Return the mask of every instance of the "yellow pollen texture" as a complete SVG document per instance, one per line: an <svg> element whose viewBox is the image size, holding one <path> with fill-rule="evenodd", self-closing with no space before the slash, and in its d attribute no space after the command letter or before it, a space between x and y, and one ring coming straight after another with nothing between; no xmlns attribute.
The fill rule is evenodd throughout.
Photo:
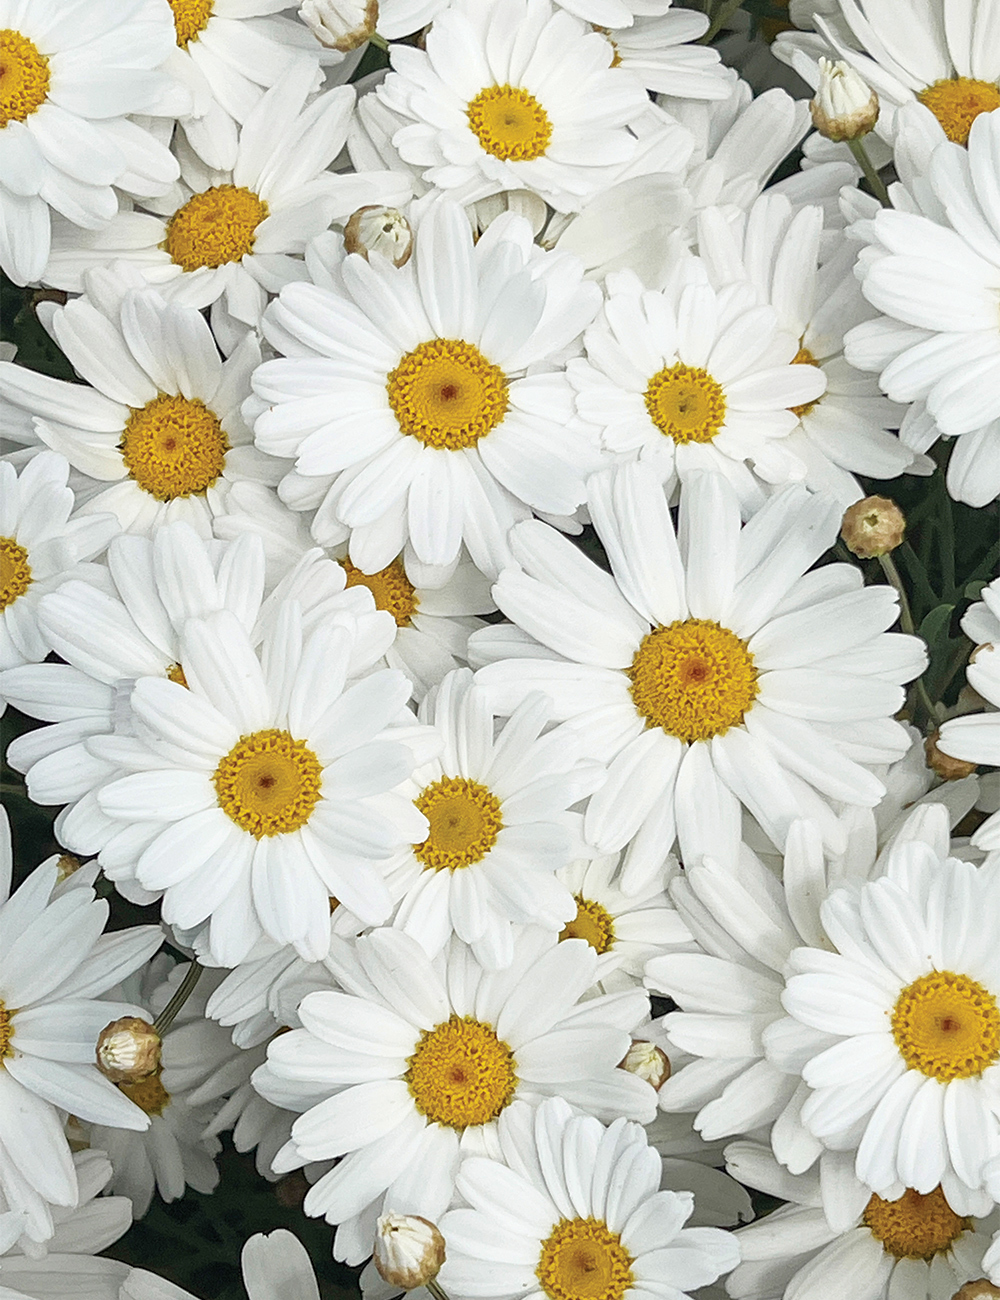
<svg viewBox="0 0 1000 1300"><path fill-rule="evenodd" d="M398 627L409 627L419 604L413 585L406 576L402 560L398 558L385 568L373 574L365 574L346 558L341 562L347 575L346 587L365 586L372 592L377 609L389 612L393 617Z"/></svg>
<svg viewBox="0 0 1000 1300"><path fill-rule="evenodd" d="M268 205L249 189L228 184L211 188L195 195L169 219L165 246L172 260L186 271L193 271L203 267L216 268L222 265L238 261L252 251L258 226L268 215Z"/></svg>
<svg viewBox="0 0 1000 1300"><path fill-rule="evenodd" d="M500 368L488 361L474 345L455 340L435 339L423 343L402 358L399 364L387 377L388 400L402 432L438 449L457 450L474 445L502 421L508 408L507 379Z"/></svg>
<svg viewBox="0 0 1000 1300"><path fill-rule="evenodd" d="M512 1100L517 1086L513 1053L489 1025L471 1018L454 1015L431 1030L423 1032L404 1076L418 1110L433 1121L459 1130L492 1122Z"/></svg>
<svg viewBox="0 0 1000 1300"><path fill-rule="evenodd" d="M801 346L792 360L791 364L797 364L817 366L816 359L808 348ZM789 408L800 419L814 408L821 399L817 398L805 403Z"/></svg>
<svg viewBox="0 0 1000 1300"><path fill-rule="evenodd" d="M947 971L934 971L916 980L901 993L892 1012L891 1027L898 1050L909 1068L944 1082L977 1076L1000 1059L1000 1014L995 997L984 987L967 976Z"/></svg>
<svg viewBox="0 0 1000 1300"><path fill-rule="evenodd" d="M28 560L28 552L11 537L0 537L0 610L5 609L27 591L32 581L32 572Z"/></svg>
<svg viewBox="0 0 1000 1300"><path fill-rule="evenodd" d="M213 13L214 0L168 0L173 12L177 45L184 49L206 26Z"/></svg>
<svg viewBox="0 0 1000 1300"><path fill-rule="evenodd" d="M486 88L469 103L466 110L471 129L486 152L504 161L531 161L543 155L551 140L552 126L544 109L530 93L522 88L506 84Z"/></svg>
<svg viewBox="0 0 1000 1300"><path fill-rule="evenodd" d="M644 397L646 408L651 420L662 433L677 443L711 443L725 422L726 400L721 386L703 369L678 363L660 371L650 379Z"/></svg>
<svg viewBox="0 0 1000 1300"><path fill-rule="evenodd" d="M14 1055L10 1044L13 1035L12 1014L6 1010L5 1002L0 999L0 1068L2 1068L2 1058Z"/></svg>
<svg viewBox="0 0 1000 1300"><path fill-rule="evenodd" d="M182 685L183 687L188 688L188 683L181 663L174 663L167 669L166 674L167 679L176 684Z"/></svg>
<svg viewBox="0 0 1000 1300"><path fill-rule="evenodd" d="M286 730L266 729L244 736L220 762L213 777L219 805L240 828L258 839L296 830L307 822L320 796L322 769L316 757L304 742L295 740Z"/></svg>
<svg viewBox="0 0 1000 1300"><path fill-rule="evenodd" d="M917 98L934 114L948 139L960 145L967 145L969 134L973 122L982 112L990 112L1000 107L1000 88L997 83L961 77L938 80L917 94Z"/></svg>
<svg viewBox="0 0 1000 1300"><path fill-rule="evenodd" d="M412 846L415 856L429 868L453 870L471 865L481 860L493 846L503 825L500 803L486 787L462 777L444 777L425 788L413 803L426 816L430 825L428 837L422 844Z"/></svg>
<svg viewBox="0 0 1000 1300"><path fill-rule="evenodd" d="M921 1194L910 1188L896 1201L887 1201L875 1194L871 1197L863 1215L863 1223L881 1243L885 1252L896 1257L928 1261L948 1249L972 1225L969 1219L958 1216L947 1203L942 1188L938 1186L928 1194Z"/></svg>
<svg viewBox="0 0 1000 1300"><path fill-rule="evenodd" d="M559 935L559 940L578 938L586 940L599 955L604 955L612 946L615 938L613 918L599 902L585 899L576 895L577 911L576 916L568 922Z"/></svg>
<svg viewBox="0 0 1000 1300"><path fill-rule="evenodd" d="M161 1080L161 1071L159 1067L155 1072L136 1082L121 1082L116 1085L124 1094L147 1114L153 1116L160 1116L170 1101L170 1096L163 1086Z"/></svg>
<svg viewBox="0 0 1000 1300"><path fill-rule="evenodd" d="M125 426L119 448L130 477L146 492L163 502L204 492L213 485L222 473L230 443L215 414L201 400L162 394L140 409L134 409Z"/></svg>
<svg viewBox="0 0 1000 1300"><path fill-rule="evenodd" d="M541 1255L536 1274L545 1293L553 1300L620 1300L633 1282L631 1268L633 1260L621 1243L619 1234L611 1232L602 1220L589 1217L561 1221L542 1244Z"/></svg>
<svg viewBox="0 0 1000 1300"><path fill-rule="evenodd" d="M40 107L48 93L50 78L47 57L41 54L33 43L16 30L2 29L0 33L0 127L6 127L10 121L23 121Z"/></svg>
<svg viewBox="0 0 1000 1300"><path fill-rule="evenodd" d="M647 722L687 742L707 740L742 722L758 694L757 671L745 642L731 631L710 620L689 619L654 629L644 638L628 671L634 704Z"/></svg>

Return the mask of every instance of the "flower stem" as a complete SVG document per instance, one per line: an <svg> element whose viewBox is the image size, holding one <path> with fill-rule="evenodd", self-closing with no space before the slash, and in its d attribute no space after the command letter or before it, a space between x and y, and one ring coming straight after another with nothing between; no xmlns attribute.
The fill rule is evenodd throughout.
<svg viewBox="0 0 1000 1300"><path fill-rule="evenodd" d="M696 43L707 44L715 37L732 15L740 8L743 0L727 0L721 6L706 32L699 39Z"/></svg>
<svg viewBox="0 0 1000 1300"><path fill-rule="evenodd" d="M192 960L186 973L177 989L163 1010L156 1018L153 1024L154 1030L162 1037L172 1023L197 984L203 970L197 960Z"/></svg>
<svg viewBox="0 0 1000 1300"><path fill-rule="evenodd" d="M852 154L866 177L874 195L883 207L890 208L892 204L887 190L881 178L870 161L863 143L863 139L859 138L847 141Z"/></svg>
<svg viewBox="0 0 1000 1300"><path fill-rule="evenodd" d="M447 1294L435 1280L431 1279L425 1283L426 1289L435 1300L449 1300Z"/></svg>

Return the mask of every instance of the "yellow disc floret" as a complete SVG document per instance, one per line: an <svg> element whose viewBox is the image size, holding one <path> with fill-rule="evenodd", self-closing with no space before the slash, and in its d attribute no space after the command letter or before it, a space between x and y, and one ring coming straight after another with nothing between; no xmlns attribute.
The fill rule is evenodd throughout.
<svg viewBox="0 0 1000 1300"><path fill-rule="evenodd" d="M481 860L493 846L503 825L500 802L485 786L461 777L444 777L425 788L413 803L429 821L429 835L423 843L413 846L414 853L428 868L453 870L471 865Z"/></svg>
<svg viewBox="0 0 1000 1300"><path fill-rule="evenodd" d="M933 971L916 980L901 992L892 1013L891 1028L898 1050L909 1068L944 1082L977 1076L1000 1059L1000 1011L995 997L990 991L968 976L947 971Z"/></svg>
<svg viewBox="0 0 1000 1300"><path fill-rule="evenodd" d="M32 573L28 558L27 550L10 537L0 537L0 610L4 609L26 593L32 582Z"/></svg>
<svg viewBox="0 0 1000 1300"><path fill-rule="evenodd" d="M173 663L166 671L166 675L167 679L186 688L189 688L185 673L180 663Z"/></svg>
<svg viewBox="0 0 1000 1300"><path fill-rule="evenodd" d="M585 939L600 956L606 953L613 945L615 936L613 918L601 904L593 900L588 900L577 894L575 901L577 905L577 915L568 922L559 935L559 940L578 938Z"/></svg>
<svg viewBox="0 0 1000 1300"><path fill-rule="evenodd" d="M230 443L216 415L201 400L161 394L141 409L134 410L125 426L119 447L129 475L141 488L161 502L204 492L213 485L222 473Z"/></svg>
<svg viewBox="0 0 1000 1300"><path fill-rule="evenodd" d="M508 408L508 393L506 377L500 368L488 361L474 345L455 340L435 339L423 343L402 358L399 364L387 377L388 400L402 432L434 448L456 450L474 445L502 421Z"/></svg>
<svg viewBox="0 0 1000 1300"><path fill-rule="evenodd" d="M561 1221L542 1244L540 1258L536 1273L543 1290L553 1300L620 1300L633 1283L632 1258L621 1243L620 1234L613 1233L602 1220L589 1217Z"/></svg>
<svg viewBox="0 0 1000 1300"><path fill-rule="evenodd" d="M881 1243L885 1252L895 1257L929 1261L936 1255L948 1250L957 1239L972 1226L970 1220L959 1216L949 1206L942 1190L939 1186L926 1195L908 1188L898 1200L887 1201L876 1195L871 1196L863 1215L863 1223Z"/></svg>
<svg viewBox="0 0 1000 1300"><path fill-rule="evenodd" d="M809 349L804 346L800 346L796 354L792 359L791 364L817 366L816 359ZM789 408L792 412L800 418L809 413L818 403L821 399L817 398L808 402Z"/></svg>
<svg viewBox="0 0 1000 1300"><path fill-rule="evenodd" d="M721 386L703 369L678 363L661 370L650 379L644 397L646 408L651 420L662 433L677 443L711 443L724 423L726 412L726 399Z"/></svg>
<svg viewBox="0 0 1000 1300"><path fill-rule="evenodd" d="M48 60L33 43L16 30L3 28L0 32L0 129L12 121L23 121L37 110L47 97L50 79Z"/></svg>
<svg viewBox="0 0 1000 1300"><path fill-rule="evenodd" d="M707 740L742 722L758 694L757 671L745 642L729 630L710 620L690 619L653 629L643 640L627 672L631 680L631 694L637 710L645 717L648 726L657 726L686 742Z"/></svg>
<svg viewBox="0 0 1000 1300"><path fill-rule="evenodd" d="M170 1102L170 1095L163 1086L161 1079L161 1068L157 1068L154 1072L135 1082L121 1082L116 1085L129 1099L147 1114L151 1116L159 1116Z"/></svg>
<svg viewBox="0 0 1000 1300"><path fill-rule="evenodd" d="M268 215L268 205L249 189L226 183L196 194L169 219L164 247L173 261L188 272L204 267L215 268L237 261L252 251L258 226Z"/></svg>
<svg viewBox="0 0 1000 1300"><path fill-rule="evenodd" d="M963 77L937 80L918 94L917 98L934 114L948 139L960 145L967 145L970 130L973 122L981 113L990 112L1000 107L1000 87L997 83Z"/></svg>
<svg viewBox="0 0 1000 1300"><path fill-rule="evenodd" d="M346 587L365 586L372 592L377 609L389 612L393 617L398 627L409 627L418 606L418 602L413 584L408 579L401 559L398 558L385 568L373 574L366 574L354 566L348 558L341 562L347 574Z"/></svg>
<svg viewBox="0 0 1000 1300"><path fill-rule="evenodd" d="M320 796L322 768L316 757L303 741L295 740L286 730L268 729L243 736L218 765L213 778L219 805L240 828L259 839L296 830L307 822Z"/></svg>
<svg viewBox="0 0 1000 1300"><path fill-rule="evenodd" d="M543 155L551 140L552 126L542 105L525 89L507 84L485 88L469 103L466 110L471 129L486 152L504 161L530 161Z"/></svg>
<svg viewBox="0 0 1000 1300"><path fill-rule="evenodd" d="M513 1098L517 1084L512 1050L497 1035L491 1026L471 1018L452 1015L448 1020L422 1033L415 1051L407 1062L408 1068L404 1076L418 1110L432 1121L460 1130L493 1121Z"/></svg>
<svg viewBox="0 0 1000 1300"><path fill-rule="evenodd" d="M206 27L213 12L214 0L168 0L173 12L177 46L184 48Z"/></svg>
<svg viewBox="0 0 1000 1300"><path fill-rule="evenodd" d="M13 1050L11 1046L11 1040L13 1033L12 1015L7 1010L4 1002L0 999L0 1068L2 1068L2 1059L13 1055Z"/></svg>

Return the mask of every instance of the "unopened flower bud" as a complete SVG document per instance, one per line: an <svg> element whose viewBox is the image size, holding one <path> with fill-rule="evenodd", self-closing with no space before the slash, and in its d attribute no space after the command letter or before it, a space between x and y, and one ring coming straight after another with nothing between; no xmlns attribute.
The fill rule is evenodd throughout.
<svg viewBox="0 0 1000 1300"><path fill-rule="evenodd" d="M375 30L379 15L378 0L303 0L298 16L324 46L345 53L356 49L370 39Z"/></svg>
<svg viewBox="0 0 1000 1300"><path fill-rule="evenodd" d="M890 499L878 496L871 496L855 503L848 508L843 517L841 536L850 551L859 558L868 559L886 555L900 545L905 533L905 518L899 507Z"/></svg>
<svg viewBox="0 0 1000 1300"><path fill-rule="evenodd" d="M358 253L367 260L370 252L376 252L393 262L395 266L401 267L410 259L413 246L413 234L411 226L404 215L396 209L382 206L369 205L355 211L346 224L344 233L345 247L348 253Z"/></svg>
<svg viewBox="0 0 1000 1300"><path fill-rule="evenodd" d="M649 1083L656 1091L671 1077L671 1066L669 1058L661 1048L651 1042L643 1040L634 1040L618 1067L636 1075Z"/></svg>
<svg viewBox="0 0 1000 1300"><path fill-rule="evenodd" d="M813 125L820 134L834 142L850 141L861 138L873 129L879 116L879 100L876 94L850 64L842 60L834 62L822 57L819 59L820 81L815 96L810 103Z"/></svg>
<svg viewBox="0 0 1000 1300"><path fill-rule="evenodd" d="M941 750L938 746L940 731L936 730L924 740L924 745L927 767L934 772L945 781L953 781L963 779L976 771L977 764L952 757Z"/></svg>
<svg viewBox="0 0 1000 1300"><path fill-rule="evenodd" d="M96 1064L103 1074L114 1083L135 1083L152 1074L160 1065L161 1038L152 1025L143 1019L135 1017L123 1017L107 1025L97 1039Z"/></svg>
<svg viewBox="0 0 1000 1300"><path fill-rule="evenodd" d="M1000 1287L993 1285L985 1277L965 1283L954 1295L951 1300L989 1300L993 1297L1000 1297Z"/></svg>
<svg viewBox="0 0 1000 1300"><path fill-rule="evenodd" d="M379 1275L391 1285L410 1290L423 1285L435 1278L445 1260L445 1241L437 1226L421 1216L393 1214L379 1216L376 1227L374 1250L374 1262Z"/></svg>

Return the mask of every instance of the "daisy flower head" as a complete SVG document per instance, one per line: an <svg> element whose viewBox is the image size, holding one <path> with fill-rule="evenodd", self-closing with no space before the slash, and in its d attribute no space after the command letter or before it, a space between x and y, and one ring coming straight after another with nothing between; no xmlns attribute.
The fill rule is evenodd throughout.
<svg viewBox="0 0 1000 1300"><path fill-rule="evenodd" d="M117 520L109 513L86 515L74 510L75 496L68 484L70 466L62 455L44 451L26 463L19 475L10 462L0 464L0 647L0 671L42 661L51 649L38 622L38 607L43 596L86 568L81 564L101 553L118 530ZM24 372L33 378L40 378L33 372Z"/></svg>
<svg viewBox="0 0 1000 1300"><path fill-rule="evenodd" d="M413 257L400 269L376 254L346 256L341 268L345 294L305 284L288 285L264 315L264 334L282 356L258 367L253 382L256 398L267 406L254 422L257 446L270 454L295 458L295 487L308 477L335 476L317 509L325 530L338 523L341 536L325 532L324 543L349 540L350 562L370 575L387 567L408 545L419 564L443 568L457 561L463 540L476 567L494 576L508 559L507 531L533 511L570 517L586 496L584 478L600 461L600 452L574 421L570 397L554 374L554 357L575 340L597 310L601 292L582 278L582 266L568 255L540 253L531 242L527 221L510 215L495 221L476 245L462 209L441 201L428 207L417 227Z"/></svg>
<svg viewBox="0 0 1000 1300"><path fill-rule="evenodd" d="M0 184L0 266L19 286L40 279L49 254L52 210L60 214L76 228L100 229L117 213L119 203L113 187L136 185L147 194L162 194L177 177L177 165L165 146L130 119L130 115L172 111L183 103L162 67L173 45L169 11L157 0L100 1L76 12L61 11L56 22L49 0L28 0L5 10L0 40L4 82L0 97L0 157L4 179Z"/></svg>
<svg viewBox="0 0 1000 1300"><path fill-rule="evenodd" d="M708 15L661 3L643 3L636 15L629 14L627 23L606 24L591 20L614 48L612 67L621 67L634 75L648 91L699 100L725 100L730 98L733 88L733 74L721 61L719 52L711 47L694 44L709 29ZM626 7L615 0L611 3L620 10ZM577 5L563 5L572 12L577 11Z"/></svg>
<svg viewBox="0 0 1000 1300"><path fill-rule="evenodd" d="M532 189L560 212L578 211L583 201L605 185L610 171L629 160L637 145L627 126L649 106L639 78L613 65L614 51L604 37L548 0L459 0L437 16L426 38L425 51L397 44L390 53L392 71L376 92L406 123L392 139L404 160L421 168L426 181L467 202L501 190Z"/></svg>
<svg viewBox="0 0 1000 1300"><path fill-rule="evenodd" d="M875 806L884 789L862 763L898 758L901 730L892 717L904 700L900 684L921 672L926 653L919 639L884 633L897 617L897 597L889 587L863 588L858 570L838 564L806 572L835 540L842 512L836 500L792 485L774 494L742 530L736 493L721 474L693 474L682 489L677 533L657 473L639 462L596 474L590 479L589 510L613 570L606 574L547 526L531 521L513 530L512 547L521 569L506 569L494 587L495 599L517 629L488 628L470 638L470 652L498 712L510 711L530 690L544 690L554 700L554 718L579 731L586 752L609 764L607 781L589 801L584 836L602 854L627 847L622 887L629 893L654 878L676 833L683 861L691 867L704 853L726 861L739 849L741 804L751 812L777 847L783 848L793 820L815 817L830 852L843 852L845 833L829 802Z"/></svg>
<svg viewBox="0 0 1000 1300"><path fill-rule="evenodd" d="M499 1159L470 1156L460 1168L456 1187L466 1206L450 1210L439 1223L447 1244L447 1256L437 1280L448 1293L500 1300L513 1294L558 1300L600 1296L602 1300L637 1300L651 1294L686 1300L690 1292L711 1283L739 1263L739 1250L733 1235L716 1228L686 1228L696 1203L690 1191L660 1190L661 1160L640 1126L620 1118L606 1127L590 1115L581 1115L559 1097L534 1109L516 1104L498 1121Z"/></svg>
<svg viewBox="0 0 1000 1300"><path fill-rule="evenodd" d="M281 476L275 462L249 445L252 435L240 417L240 405L249 391L249 375L260 357L259 342L249 333L229 359L223 361L207 322L194 307L165 301L152 289L128 290L115 306L83 296L51 312L51 332L86 385L59 380L10 362L0 362L0 396L31 417L37 441L64 455L77 474L78 491L86 514L110 512L127 532L148 533L161 522L185 521L204 537L211 537L211 518L220 508L227 480L245 477L274 482Z"/></svg>
<svg viewBox="0 0 1000 1300"><path fill-rule="evenodd" d="M433 963L414 938L393 928L378 929L352 943L333 941L326 966L344 991L318 991L305 996L298 1009L304 1027L278 1037L269 1044L267 1064L254 1073L254 1084L269 1101L303 1112L293 1125L291 1141L274 1162L282 1173L312 1161L343 1157L307 1194L304 1211L338 1225L334 1256L355 1264L370 1256L376 1218L382 1212L415 1213L436 1223L452 1199L460 1156L490 1148L496 1141L496 1121L514 1100L538 1103L553 1094L608 1120L621 1115L641 1121L653 1118L656 1096L649 1084L616 1066L630 1047L630 1031L649 1007L641 989L587 999L596 972L597 954L583 941L563 942L535 927L526 927L515 939L513 961L503 972L486 972L457 939Z"/></svg>

